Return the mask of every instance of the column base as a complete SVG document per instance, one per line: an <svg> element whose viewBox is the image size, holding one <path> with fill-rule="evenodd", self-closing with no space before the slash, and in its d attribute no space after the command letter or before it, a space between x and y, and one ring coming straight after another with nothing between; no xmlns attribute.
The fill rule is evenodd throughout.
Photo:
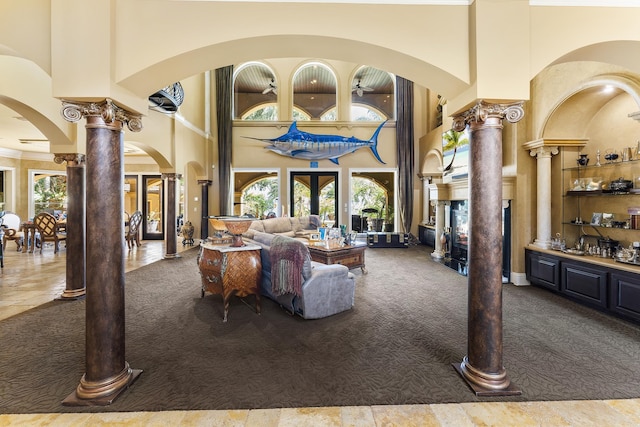
<svg viewBox="0 0 640 427"><path fill-rule="evenodd" d="M171 259L180 258L181 256L179 254L175 253L173 254L166 254L164 255L164 259Z"/></svg>
<svg viewBox="0 0 640 427"><path fill-rule="evenodd" d="M544 249L550 249L551 247L550 241L548 240L542 240L536 239L533 244L536 246L537 246Z"/></svg>
<svg viewBox="0 0 640 427"><path fill-rule="evenodd" d="M431 256L436 259L443 259L445 256L445 252L443 251L435 251L431 253Z"/></svg>
<svg viewBox="0 0 640 427"><path fill-rule="evenodd" d="M521 395L522 391L510 382L505 373L504 375L485 374L476 370L468 364L466 355L462 363L453 363L452 365L456 371L460 374L477 396L512 396Z"/></svg>
<svg viewBox="0 0 640 427"><path fill-rule="evenodd" d="M83 376L76 390L64 399L62 403L65 406L106 406L112 404L140 375L143 371L139 369L131 369L126 361L125 363L125 369L120 373L114 377L104 380L99 383L93 383L87 382Z"/></svg>
<svg viewBox="0 0 640 427"><path fill-rule="evenodd" d="M55 298L55 300L60 301L64 300L65 301L71 301L80 299L85 297L86 295L86 288L83 288L79 289L65 289L61 295L59 297Z"/></svg>

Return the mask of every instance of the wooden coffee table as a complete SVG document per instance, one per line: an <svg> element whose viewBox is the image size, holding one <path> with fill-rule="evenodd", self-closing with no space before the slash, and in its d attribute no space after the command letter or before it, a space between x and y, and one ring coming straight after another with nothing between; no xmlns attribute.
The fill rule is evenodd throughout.
<svg viewBox="0 0 640 427"><path fill-rule="evenodd" d="M327 248L324 246L318 246L311 244L308 246L310 254L312 260L318 262L329 265L334 264L339 264L347 266L350 269L361 268L363 274L367 273L365 266L365 251L367 247L366 244L358 245L348 245L343 247Z"/></svg>

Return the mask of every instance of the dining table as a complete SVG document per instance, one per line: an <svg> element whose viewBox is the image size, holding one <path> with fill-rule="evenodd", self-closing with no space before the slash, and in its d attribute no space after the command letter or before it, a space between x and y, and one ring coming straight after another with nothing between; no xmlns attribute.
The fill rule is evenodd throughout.
<svg viewBox="0 0 640 427"><path fill-rule="evenodd" d="M22 247L22 253L33 253L36 243L37 227L33 221L25 221L21 223L21 230L24 234L24 243ZM66 220L59 220L56 224L57 232L66 232Z"/></svg>

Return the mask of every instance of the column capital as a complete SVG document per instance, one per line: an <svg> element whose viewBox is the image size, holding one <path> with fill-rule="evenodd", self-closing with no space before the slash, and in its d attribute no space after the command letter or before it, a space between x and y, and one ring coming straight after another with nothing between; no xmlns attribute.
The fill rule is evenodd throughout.
<svg viewBox="0 0 640 427"><path fill-rule="evenodd" d="M559 150L557 146L542 146L530 149L530 156L538 159L543 158L550 158L554 155L558 154Z"/></svg>
<svg viewBox="0 0 640 427"><path fill-rule="evenodd" d="M484 122L490 118L505 119L511 123L517 122L523 118L524 114L523 105L524 101L507 104L489 103L481 99L472 107L466 111L453 117L453 129L459 132L463 131L467 124Z"/></svg>
<svg viewBox="0 0 640 427"><path fill-rule="evenodd" d="M175 173L161 173L161 178L163 179L174 180L179 180L182 176L181 174Z"/></svg>
<svg viewBox="0 0 640 427"><path fill-rule="evenodd" d="M86 155L79 153L54 153L54 163L61 164L66 161L68 167L84 167L86 159Z"/></svg>
<svg viewBox="0 0 640 427"><path fill-rule="evenodd" d="M110 124L116 121L127 124L128 129L133 132L138 132L142 130L142 122L141 115L132 113L118 106L110 99L105 99L104 101L98 102L83 102L67 100L62 100L62 115L64 119L70 122L76 122L85 117L99 116L103 119L105 123Z"/></svg>
<svg viewBox="0 0 640 427"><path fill-rule="evenodd" d="M212 180L199 180L196 182L200 185L207 186L212 184Z"/></svg>

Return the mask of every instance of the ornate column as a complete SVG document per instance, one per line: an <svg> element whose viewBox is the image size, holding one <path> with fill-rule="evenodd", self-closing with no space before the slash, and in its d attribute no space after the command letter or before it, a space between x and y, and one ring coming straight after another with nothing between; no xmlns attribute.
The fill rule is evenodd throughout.
<svg viewBox="0 0 640 427"><path fill-rule="evenodd" d="M503 364L502 317L502 122L505 118L512 123L520 120L523 116L522 102L510 104L490 104L480 100L475 106L463 113L454 117L453 128L457 131L464 131L466 124L470 126L469 184L470 218L468 254L468 353L459 364L453 365L477 395L505 395L522 394L510 382Z"/></svg>
<svg viewBox="0 0 640 427"><path fill-rule="evenodd" d="M435 215L436 219L435 230L435 245L434 250L431 255L434 259L443 259L446 253L444 245L441 240L441 237L444 231L445 225L445 207L448 202L443 200L434 200L435 206Z"/></svg>
<svg viewBox="0 0 640 427"><path fill-rule="evenodd" d="M168 194L167 207L167 217L166 221L167 225L166 244L166 252L164 258L167 259L171 259L179 257L177 253L177 246L176 201L176 181L180 178L181 174L171 173L162 173L162 180L167 179L167 190Z"/></svg>
<svg viewBox="0 0 640 427"><path fill-rule="evenodd" d="M537 184L536 225L537 231L536 238L534 242L535 245L547 249L551 247L550 243L552 234L552 217L551 209L552 189L551 185L552 171L551 163L552 156L558 154L560 147L566 148L581 149L586 145L588 139L572 138L568 139L552 138L553 139L545 138L527 142L523 144L523 148L530 151L530 155L537 158L537 174L536 172Z"/></svg>
<svg viewBox="0 0 640 427"><path fill-rule="evenodd" d="M87 141L86 202L86 252L87 256L86 273L86 324L85 357L86 370L75 391L62 402L66 405L83 406L109 405L143 372L131 368L125 359L124 248L124 226L123 185L124 181L123 122L132 131L139 131L142 127L141 118L120 108L108 99L102 102L88 103L63 101L62 114L67 121L76 122L85 117Z"/></svg>
<svg viewBox="0 0 640 427"><path fill-rule="evenodd" d="M66 273L66 288L57 300L75 300L85 296L85 269L86 263L85 240L85 155L77 153L62 153L54 155L54 162L60 164L66 161L67 181L67 233L66 248L67 252Z"/></svg>
<svg viewBox="0 0 640 427"><path fill-rule="evenodd" d="M208 188L212 181L210 180L198 180L198 184L202 185L201 196L202 201L201 206L201 239L206 241L208 237L208 226L209 224L208 219L209 215L208 204Z"/></svg>
<svg viewBox="0 0 640 427"><path fill-rule="evenodd" d="M530 150L530 155L537 158L537 163L537 237L534 244L540 247L550 249L550 244L552 232L551 227L551 157L559 153L558 146L541 146Z"/></svg>

